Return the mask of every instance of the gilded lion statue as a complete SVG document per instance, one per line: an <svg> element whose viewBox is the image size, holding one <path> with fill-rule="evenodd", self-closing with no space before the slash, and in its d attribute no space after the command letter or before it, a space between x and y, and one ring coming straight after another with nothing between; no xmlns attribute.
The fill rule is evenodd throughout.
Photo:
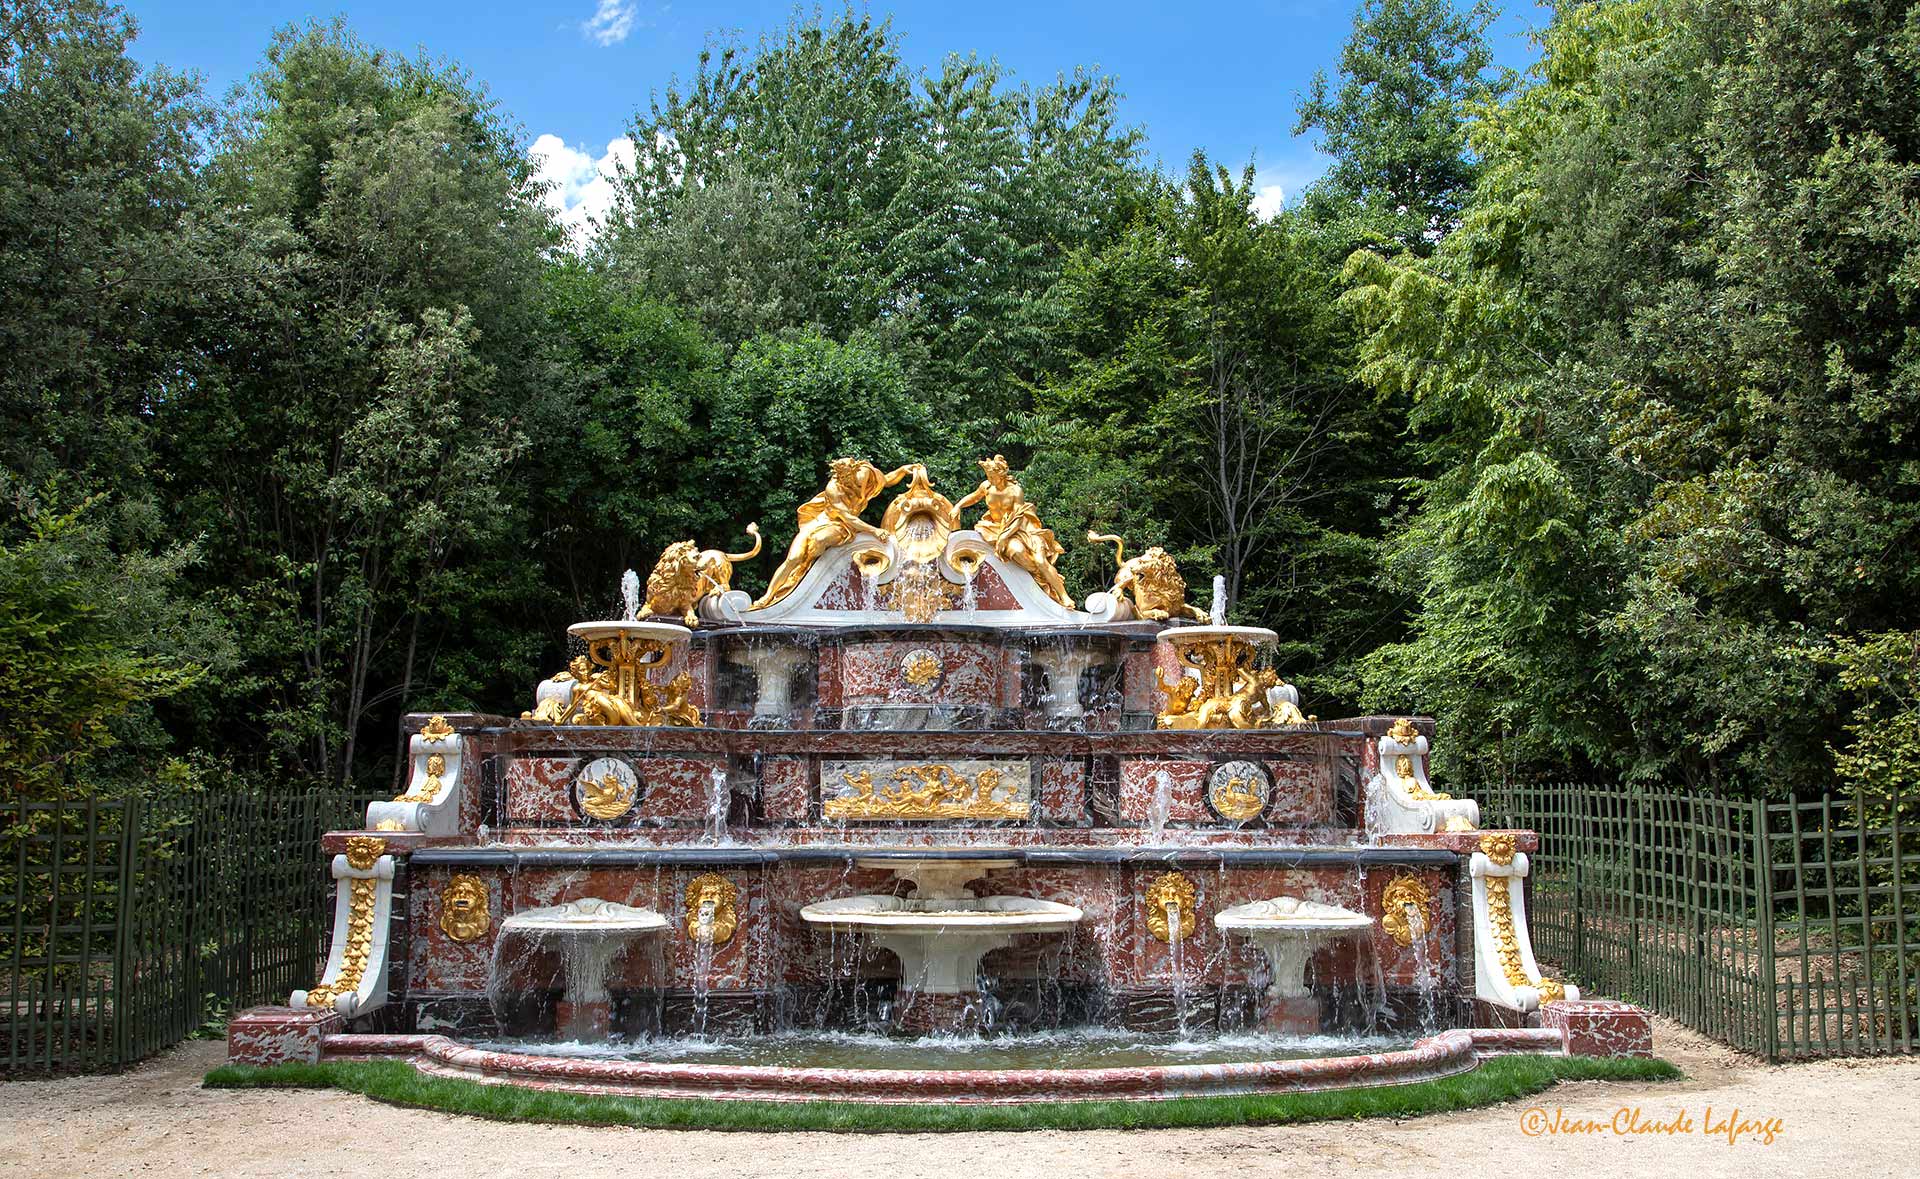
<svg viewBox="0 0 1920 1179"><path fill-rule="evenodd" d="M745 530L752 538L752 546L744 552L731 554L718 549L700 550L692 540L677 541L668 546L647 579L647 598L640 611L641 616L680 616L689 628L698 624L697 605L707 596L730 590L733 564L757 556L761 550L761 538L757 523L750 523Z"/></svg>
<svg viewBox="0 0 1920 1179"><path fill-rule="evenodd" d="M1158 545L1130 558L1125 557L1123 540L1119 536L1088 531L1088 541L1113 543L1115 547L1118 570L1109 592L1117 600L1130 590L1137 617L1157 622L1180 618L1208 621L1208 614L1185 601L1186 585L1173 559Z"/></svg>

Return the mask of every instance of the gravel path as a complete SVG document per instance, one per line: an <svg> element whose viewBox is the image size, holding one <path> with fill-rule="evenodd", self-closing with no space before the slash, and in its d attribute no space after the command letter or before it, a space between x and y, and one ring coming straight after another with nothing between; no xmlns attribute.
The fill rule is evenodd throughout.
<svg viewBox="0 0 1920 1179"><path fill-rule="evenodd" d="M984 1179L1202 1176L1300 1173L1302 1168L1383 1176L1428 1176L1449 1171L1529 1176L1683 1174L1687 1179L1789 1172L1867 1177L1920 1173L1920 1131L1913 1122L1912 1095L1920 1092L1920 1059L1837 1061L1770 1068L1742 1058L1669 1022L1656 1025L1656 1046L1690 1075L1685 1082L1663 1084L1569 1083L1530 1101L1402 1122L1378 1120L1285 1127L1129 1132L903 1135L753 1134L514 1125L390 1107L353 1095L327 1091L208 1091L198 1087L202 1072L222 1062L222 1044L188 1043L125 1075L0 1084L0 1174L50 1177L122 1175L373 1176L588 1176L592 1175L787 1176ZM1646 1122L1691 1116L1691 1132L1644 1136L1523 1133L1523 1120L1554 1115L1610 1124L1622 1108L1638 1108ZM1742 1118L1782 1123L1771 1146L1751 1131L1734 1143L1702 1131L1709 1107L1716 1122L1736 1108Z"/></svg>

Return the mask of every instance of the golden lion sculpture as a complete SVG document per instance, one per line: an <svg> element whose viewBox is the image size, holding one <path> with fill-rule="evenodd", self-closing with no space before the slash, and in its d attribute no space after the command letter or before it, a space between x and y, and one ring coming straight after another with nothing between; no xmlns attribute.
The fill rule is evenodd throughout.
<svg viewBox="0 0 1920 1179"><path fill-rule="evenodd" d="M754 541L748 550L733 555L718 549L699 550L692 540L683 540L669 545L647 578L647 599L640 611L641 616L680 616L689 628L698 624L697 605L707 596L730 590L733 564L757 556L761 550L761 536L756 523L747 524L746 531Z"/></svg>
<svg viewBox="0 0 1920 1179"><path fill-rule="evenodd" d="M1109 593L1118 599L1130 590L1137 617L1158 622L1180 617L1206 622L1209 615L1185 601L1186 585L1173 559L1160 546L1154 546L1129 559L1125 557L1123 539L1119 536L1088 531L1088 541L1113 543L1115 547L1118 570Z"/></svg>

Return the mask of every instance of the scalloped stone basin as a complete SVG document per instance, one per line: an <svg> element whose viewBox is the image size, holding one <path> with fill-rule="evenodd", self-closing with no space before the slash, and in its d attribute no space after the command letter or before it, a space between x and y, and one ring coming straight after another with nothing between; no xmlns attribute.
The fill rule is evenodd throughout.
<svg viewBox="0 0 1920 1179"><path fill-rule="evenodd" d="M1273 971L1268 996L1274 1000L1306 997L1310 993L1305 984L1305 970L1308 960L1321 943L1370 931L1373 923L1369 916L1336 906L1285 896L1233 906L1216 914L1215 924L1222 932L1244 936L1268 956Z"/></svg>
<svg viewBox="0 0 1920 1179"><path fill-rule="evenodd" d="M1081 908L1033 898L1007 896L906 899L889 895L864 895L819 902L802 908L800 917L811 925L842 933L863 934L900 957L903 988L927 994L968 994L976 992L979 961L989 951L1011 944L1017 935L1056 934L1069 931L1084 917Z"/></svg>
<svg viewBox="0 0 1920 1179"><path fill-rule="evenodd" d="M605 980L613 959L635 941L667 929L669 920L655 911L597 898L583 898L555 906L532 909L507 917L501 924L501 936L521 934L559 945L565 965L564 1002L577 1019L562 1021L574 1024L561 1030L578 1033L593 1030L596 1011L603 1011L610 999Z"/></svg>
<svg viewBox="0 0 1920 1179"><path fill-rule="evenodd" d="M692 631L685 626L673 623L629 620L600 620L574 623L567 628L570 635L588 642L604 639L625 638L632 640L651 640L668 645L683 642L690 638Z"/></svg>

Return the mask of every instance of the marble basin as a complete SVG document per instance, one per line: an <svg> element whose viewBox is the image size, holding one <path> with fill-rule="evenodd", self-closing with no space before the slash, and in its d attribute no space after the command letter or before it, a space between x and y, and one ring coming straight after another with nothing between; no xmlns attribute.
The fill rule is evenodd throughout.
<svg viewBox="0 0 1920 1179"><path fill-rule="evenodd" d="M1049 901L1015 896L904 898L888 895L864 895L819 902L802 908L800 917L811 925L841 933L863 934L900 957L903 989L930 994L966 994L976 992L979 961L989 951L1011 944L1017 935L1057 934L1069 931L1084 917L1079 907Z"/></svg>
<svg viewBox="0 0 1920 1179"><path fill-rule="evenodd" d="M635 641L649 640L669 645L687 641L693 632L688 628L675 623L629 620L602 620L576 623L568 627L568 634L588 642L620 638Z"/></svg>
<svg viewBox="0 0 1920 1179"><path fill-rule="evenodd" d="M668 919L655 911L597 898L583 898L555 906L534 909L511 915L500 924L502 937L515 933L554 943L561 951L565 972L563 1001L569 1014L561 1030L580 1038L597 1029L610 998L605 981L613 959L637 940L667 929Z"/></svg>
<svg viewBox="0 0 1920 1179"><path fill-rule="evenodd" d="M1371 929L1373 922L1366 915L1328 904L1285 896L1233 906L1216 914L1214 923L1221 932L1243 936L1268 956L1273 971L1268 996L1275 1000L1306 997L1309 993L1305 983L1305 967L1315 949L1324 942L1359 935Z"/></svg>

